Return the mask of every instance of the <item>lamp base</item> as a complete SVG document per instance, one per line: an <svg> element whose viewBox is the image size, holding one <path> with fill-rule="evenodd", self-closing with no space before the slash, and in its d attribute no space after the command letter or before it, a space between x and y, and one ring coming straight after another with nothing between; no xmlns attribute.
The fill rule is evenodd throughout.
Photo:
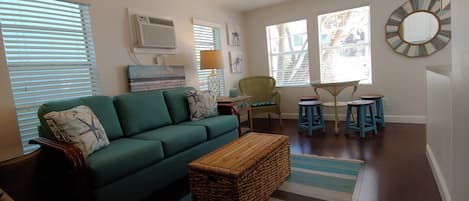
<svg viewBox="0 0 469 201"><path fill-rule="evenodd" d="M208 78L208 90L212 91L216 96L217 97L221 96L220 95L220 81L217 75L216 74L214 75L210 74Z"/></svg>

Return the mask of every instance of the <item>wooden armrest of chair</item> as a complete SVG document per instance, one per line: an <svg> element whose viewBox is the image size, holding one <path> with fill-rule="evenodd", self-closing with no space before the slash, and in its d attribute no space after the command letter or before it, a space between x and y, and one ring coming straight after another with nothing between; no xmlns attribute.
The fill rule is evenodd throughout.
<svg viewBox="0 0 469 201"><path fill-rule="evenodd" d="M235 114L237 116L238 122L238 135L241 136L242 132L241 127L241 123L240 114L235 107L231 104L224 104L222 103L217 105L218 109L221 114ZM229 112L225 112L229 110L231 112L227 113Z"/></svg>
<svg viewBox="0 0 469 201"><path fill-rule="evenodd" d="M53 152L55 156L50 155L46 156L48 159L48 156L52 156L51 160L56 160L55 155L62 157L64 157L64 163L62 163L68 167L64 167L71 175L71 180L69 184L74 184L68 187L72 189L69 196L73 197L73 200L86 201L93 201L95 200L92 192L90 176L88 167L84 157L80 149L70 144L68 144L54 140L42 137L40 137L29 141L30 144L36 144L41 145L41 150ZM63 193L62 191L57 193Z"/></svg>
<svg viewBox="0 0 469 201"><path fill-rule="evenodd" d="M85 169L86 171L87 167L86 162L84 157L80 149L72 145L42 137L40 137L29 141L30 144L36 144L41 145L43 149L49 149L56 152L63 154L70 164L73 169L71 170L75 173L80 173Z"/></svg>

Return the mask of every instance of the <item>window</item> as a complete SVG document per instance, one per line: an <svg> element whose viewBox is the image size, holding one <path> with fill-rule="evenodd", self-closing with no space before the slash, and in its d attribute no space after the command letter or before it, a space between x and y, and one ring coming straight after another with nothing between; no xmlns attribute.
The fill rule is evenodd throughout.
<svg viewBox="0 0 469 201"><path fill-rule="evenodd" d="M98 94L97 80L95 69L95 53L92 36L88 6L81 4L70 3L62 1L45 0L31 1L10 0L0 2L0 19L6 58L16 110L24 151L28 152L34 147L28 144L29 140L38 137L37 127L39 123L37 116L38 107L45 102L50 101Z"/></svg>
<svg viewBox="0 0 469 201"><path fill-rule="evenodd" d="M371 84L372 78L370 44L370 10L369 6L363 7L325 14L318 16L319 29L320 63L321 82L330 82L359 80L364 84Z"/></svg>
<svg viewBox="0 0 469 201"><path fill-rule="evenodd" d="M308 41L307 36L307 20L297 21L269 26L266 27L270 71L270 75L276 79L277 86L302 86L309 85L310 81L309 70Z"/></svg>
<svg viewBox="0 0 469 201"><path fill-rule="evenodd" d="M200 90L208 90L208 78L210 74L211 70L200 70L200 51L205 50L210 50L221 49L220 32L218 28L200 25L193 25L193 29L194 35L195 46L196 64L198 77L200 86ZM223 69L217 69L216 71L218 76L220 79L220 94L222 97L225 93L225 86Z"/></svg>

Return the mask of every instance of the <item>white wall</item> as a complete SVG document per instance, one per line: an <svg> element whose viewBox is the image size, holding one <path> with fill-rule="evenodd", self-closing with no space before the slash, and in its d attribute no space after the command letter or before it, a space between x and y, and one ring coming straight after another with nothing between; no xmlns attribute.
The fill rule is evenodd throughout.
<svg viewBox="0 0 469 201"><path fill-rule="evenodd" d="M196 18L221 25L226 29L227 22L239 24L243 28L241 13L218 7L205 0L192 1L182 0L98 0L74 0L77 2L90 4L91 17L97 60L97 65L102 92L105 95L116 95L128 91L127 76L127 66L136 62L129 53L129 48L132 47L129 37L128 7L134 12L139 12L153 16L171 18L175 20L178 50L176 55L168 58L169 64L181 64L185 66L186 72L187 85L198 87L196 71L192 25L192 19ZM6 68L3 57L0 64L1 82L0 98L2 98L0 116L2 131L0 135L0 161L14 157L22 153L16 121L16 116L8 84ZM232 88L245 73L231 74L227 55L229 50L238 50L245 51L245 40L242 39L241 47L229 47L226 43L226 30L222 30L223 45L224 49L226 90ZM142 64L153 64L154 55L142 54L136 56ZM242 35L244 30L240 30Z"/></svg>
<svg viewBox="0 0 469 201"><path fill-rule="evenodd" d="M452 89L450 76L451 72L451 65L446 66L435 66L429 67L426 74L427 88L427 119L426 132L427 148L427 157L432 169L435 179L437 183L443 199L443 201L447 201L451 200L449 191L451 182L452 169L451 165L452 159L452 137L451 133L452 115Z"/></svg>
<svg viewBox="0 0 469 201"><path fill-rule="evenodd" d="M469 14L466 9L469 8L469 1L465 0L452 0L452 21L454 45L452 53L453 55L452 77L453 93L452 100L453 104L452 121L452 154L453 152L451 168L452 166L451 191L451 197L453 201L464 201L469 200L469 193L468 189L469 185L469 177L467 173L469 169L469 126L468 122L469 118L469 95L468 91L469 81L469 28L467 25L467 19L469 19Z"/></svg>
<svg viewBox="0 0 469 201"><path fill-rule="evenodd" d="M425 66L440 64L449 64L451 56L451 44L439 52L427 58L407 58L394 53L385 40L384 26L391 12L406 1L372 0L298 0L278 5L246 12L244 18L245 30L249 30L247 37L247 50L249 71L249 75L269 75L265 26L301 19L308 19L308 32L311 73L312 80L320 80L317 15L334 11L367 5L371 5L371 28L373 85L361 85L358 93L381 93L385 95L385 111L388 121L413 122L424 123L426 111L425 100ZM282 94L282 112L292 114L297 112L296 104L299 97L313 93L311 87L299 87L293 88L279 88Z"/></svg>
<svg viewBox="0 0 469 201"><path fill-rule="evenodd" d="M175 22L178 51L176 56L171 56L169 64L181 64L185 66L186 70L187 85L198 86L195 64L194 46L192 26L192 19L196 18L215 23L220 24L226 27L226 23L231 22L237 23L242 26L242 18L239 12L231 11L211 4L207 4L205 0L199 1L171 0L173 1L157 0L101 0L97 1L90 1L92 23L100 81L102 90L105 95L115 95L128 91L126 69L127 65L137 63L136 59L129 55L129 50L136 41L129 42L130 38L129 29L128 7L134 13L141 13L151 15L149 16L172 18ZM233 86L242 75L230 73L228 58L228 50L240 49L227 46L226 41L226 33L222 37L224 40L224 51L226 83L227 90ZM142 64L152 64L156 55L138 54L137 57ZM244 33L242 29L240 33ZM245 47L243 43L241 47Z"/></svg>

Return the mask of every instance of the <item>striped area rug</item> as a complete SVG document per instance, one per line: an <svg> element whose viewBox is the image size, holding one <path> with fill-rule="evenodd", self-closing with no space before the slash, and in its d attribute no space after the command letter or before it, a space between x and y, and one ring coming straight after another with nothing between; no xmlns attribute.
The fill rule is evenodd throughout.
<svg viewBox="0 0 469 201"><path fill-rule="evenodd" d="M310 155L305 155L291 154L291 174L285 183L280 186L278 190L274 192L269 201L357 201L359 196L361 181L360 170L364 162L357 160L350 160L325 157ZM191 198L189 194L180 201L190 201Z"/></svg>
<svg viewBox="0 0 469 201"><path fill-rule="evenodd" d="M361 179L359 175L363 162L358 160L348 160L308 155L301 155L291 154L291 174L287 181L281 185L277 191L272 196L271 201L329 201L357 201L360 190Z"/></svg>

